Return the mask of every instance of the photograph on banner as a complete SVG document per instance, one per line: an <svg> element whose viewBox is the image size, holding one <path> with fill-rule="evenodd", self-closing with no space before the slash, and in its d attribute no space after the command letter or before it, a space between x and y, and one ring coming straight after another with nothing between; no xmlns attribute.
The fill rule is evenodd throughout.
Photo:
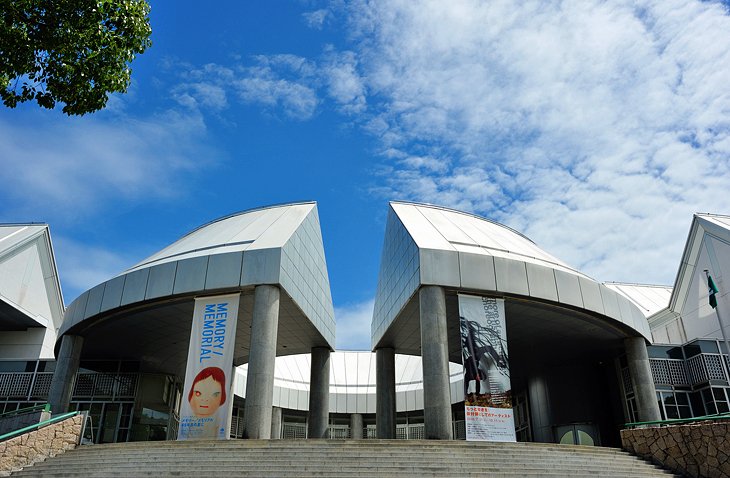
<svg viewBox="0 0 730 478"><path fill-rule="evenodd" d="M508 441L516 441L512 403L512 395L507 344L504 299L458 294L464 375L464 394L467 436L467 440Z"/></svg>
<svg viewBox="0 0 730 478"><path fill-rule="evenodd" d="M178 433L178 440L203 439L227 439L229 436L231 408L233 400L232 390L234 344L240 294L220 296L196 298L193 319Z"/></svg>

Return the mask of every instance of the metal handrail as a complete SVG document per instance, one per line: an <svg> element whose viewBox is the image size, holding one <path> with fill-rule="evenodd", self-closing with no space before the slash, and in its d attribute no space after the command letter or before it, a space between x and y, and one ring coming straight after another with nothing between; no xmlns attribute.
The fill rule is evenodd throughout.
<svg viewBox="0 0 730 478"><path fill-rule="evenodd" d="M50 404L46 403L47 404L40 404L30 407L28 407L11 411L0 414L0 418L4 418L22 414L25 413L30 413L36 411L41 410L45 412L51 412Z"/></svg>
<svg viewBox="0 0 730 478"><path fill-rule="evenodd" d="M46 426L66 419L77 415L81 413L80 411L74 411L54 417L50 419L31 425L25 427L5 434L0 436L0 442L23 434Z"/></svg>
<svg viewBox="0 0 730 478"><path fill-rule="evenodd" d="M654 421L638 422L632 422L624 424L624 428L635 428L640 426L659 425L672 425L705 421L721 420L730 419L730 413L724 413L720 414L710 415L692 418L676 419L670 419Z"/></svg>

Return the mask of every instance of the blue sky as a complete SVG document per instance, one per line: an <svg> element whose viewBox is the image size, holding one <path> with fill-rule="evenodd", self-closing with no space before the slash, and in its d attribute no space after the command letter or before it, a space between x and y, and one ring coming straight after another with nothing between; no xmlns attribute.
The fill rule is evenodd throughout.
<svg viewBox="0 0 730 478"><path fill-rule="evenodd" d="M317 200L338 322L338 346L350 349L369 348L369 325L388 200L400 199L430 202L482 214L522 231L549 252L600 280L672 284L693 211L730 214L730 17L723 2L676 0L474 2L470 1L297 1L227 2L211 9L193 1L152 1L153 46L133 63L133 84L127 94L112 97L107 110L77 119L30 105L0 110L0 162L5 186L0 193L0 222L49 222L66 302L170 243L193 228L219 216L262 205L301 200Z"/></svg>

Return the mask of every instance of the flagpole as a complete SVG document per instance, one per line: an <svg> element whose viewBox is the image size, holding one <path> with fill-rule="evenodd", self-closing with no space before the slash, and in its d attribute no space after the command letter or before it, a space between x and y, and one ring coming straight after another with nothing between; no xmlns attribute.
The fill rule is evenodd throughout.
<svg viewBox="0 0 730 478"><path fill-rule="evenodd" d="M730 343L728 339L727 335L725 331L723 317L721 314L719 304L722 301L718 301L717 305L714 309L720 326L720 328L726 348L726 353L730 360ZM710 288L709 271L708 269L704 269L708 284L708 292ZM717 296L721 296L721 292L718 290L716 293ZM725 362L724 365L728 366L728 362ZM715 285L716 289L718 287ZM722 358L722 352L721 355Z"/></svg>

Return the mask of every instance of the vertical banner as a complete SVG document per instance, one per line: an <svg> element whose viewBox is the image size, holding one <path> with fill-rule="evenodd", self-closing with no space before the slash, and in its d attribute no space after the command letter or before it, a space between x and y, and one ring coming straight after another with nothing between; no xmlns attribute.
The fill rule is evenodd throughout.
<svg viewBox="0 0 730 478"><path fill-rule="evenodd" d="M512 403L510 375L508 361L504 300L494 298L458 294L464 375L466 430L466 439L473 441L487 441L510 442L516 441Z"/></svg>
<svg viewBox="0 0 730 478"><path fill-rule="evenodd" d="M196 298L190 340L178 435L178 440L203 439L227 439L229 435L231 406L233 402L233 355L240 294Z"/></svg>

